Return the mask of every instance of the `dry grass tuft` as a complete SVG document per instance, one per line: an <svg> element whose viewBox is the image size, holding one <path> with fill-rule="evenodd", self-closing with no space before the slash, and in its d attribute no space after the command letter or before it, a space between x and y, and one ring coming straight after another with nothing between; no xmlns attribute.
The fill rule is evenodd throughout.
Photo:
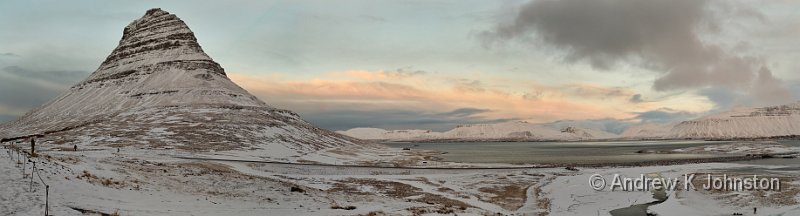
<svg viewBox="0 0 800 216"><path fill-rule="evenodd" d="M97 176L91 173L87 170L84 170L81 174L77 176L78 179L82 179L88 181L89 183L96 184L100 184L107 187L117 188L121 188L125 186L125 183L120 181L116 181L112 178L106 178Z"/></svg>
<svg viewBox="0 0 800 216"><path fill-rule="evenodd" d="M481 200L496 204L507 210L514 210L518 209L524 205L526 201L527 197L526 195L528 187L522 187L524 186L513 184L515 185L508 185L500 187L499 186L491 187L487 187L479 188L478 190L485 193L493 194L494 196L489 198L481 197Z"/></svg>
<svg viewBox="0 0 800 216"><path fill-rule="evenodd" d="M391 197L402 198L421 194L421 189L405 184L396 182L375 180L376 179L361 179L349 178L336 183L335 183L333 188L329 189L329 192L343 192L349 194L359 194L364 195L369 193L360 190L359 187L368 186L375 188L378 192Z"/></svg>

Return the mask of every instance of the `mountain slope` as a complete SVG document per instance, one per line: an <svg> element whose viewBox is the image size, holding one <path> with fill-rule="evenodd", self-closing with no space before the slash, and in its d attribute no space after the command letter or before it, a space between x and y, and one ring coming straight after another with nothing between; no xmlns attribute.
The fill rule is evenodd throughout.
<svg viewBox="0 0 800 216"><path fill-rule="evenodd" d="M800 102L790 104L757 108L736 108L732 110L678 123L656 124L648 123L629 127L620 137L626 139L733 139L766 138L800 135Z"/></svg>
<svg viewBox="0 0 800 216"><path fill-rule="evenodd" d="M119 44L100 66L87 79L72 87L65 93L13 122L0 126L0 138L16 138L34 135L45 135L46 139L56 144L76 143L84 145L133 146L159 147L166 146L195 151L249 149L271 149L284 152L286 157L322 149L363 144L358 140L318 128L303 120L296 113L271 107L234 83L228 78L222 67L205 54L188 26L176 16L160 9L151 9L143 16L126 26Z"/></svg>
<svg viewBox="0 0 800 216"><path fill-rule="evenodd" d="M791 104L758 108L741 108L680 123L674 126L666 137L669 138L711 138L718 139L741 138L759 138L783 136L800 135L800 102L796 102Z"/></svg>

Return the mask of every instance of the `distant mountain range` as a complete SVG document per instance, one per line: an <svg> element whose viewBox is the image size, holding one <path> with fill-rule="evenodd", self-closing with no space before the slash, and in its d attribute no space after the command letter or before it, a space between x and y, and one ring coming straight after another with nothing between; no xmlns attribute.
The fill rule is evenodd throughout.
<svg viewBox="0 0 800 216"><path fill-rule="evenodd" d="M362 139L375 140L400 141L567 141L588 140L607 139L616 138L617 135L607 132L593 129L576 127L571 126L562 128L556 128L538 124L529 123L522 121L488 124L461 125L451 130L444 132L435 132L424 130L387 130L376 128L356 128L345 131L338 131L338 133Z"/></svg>
<svg viewBox="0 0 800 216"><path fill-rule="evenodd" d="M461 125L449 131L443 132L434 132L423 130L387 130L375 128L356 128L345 131L338 131L338 133L362 139L375 140L405 141L554 141L603 140L677 139L737 139L770 138L794 136L800 135L800 102L790 104L757 108L739 108L726 112L711 115L692 120L672 123L644 123L631 126L620 134L616 134L597 129L577 126L577 122L571 126L569 121L561 121L556 123L534 124L521 121L492 124Z"/></svg>

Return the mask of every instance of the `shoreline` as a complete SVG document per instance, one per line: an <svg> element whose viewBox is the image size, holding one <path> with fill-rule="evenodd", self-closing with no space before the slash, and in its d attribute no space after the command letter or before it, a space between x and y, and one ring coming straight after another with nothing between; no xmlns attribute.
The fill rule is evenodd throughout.
<svg viewBox="0 0 800 216"><path fill-rule="evenodd" d="M763 137L759 138L623 138L601 139L571 140L532 139L498 138L500 139L430 139L408 140L375 139L365 139L363 140L382 144L422 143L470 143L493 142L562 142L566 143L575 142L609 142L632 141L708 141L725 142L748 141L800 141L800 135L794 135L790 136Z"/></svg>
<svg viewBox="0 0 800 216"><path fill-rule="evenodd" d="M564 163L521 164L520 165L508 164L512 166L489 166L483 167L474 165L481 165L485 163L464 163L473 166L469 167L442 167L398 166L381 166L359 165L343 165L331 164L297 163L274 161L268 161L237 159L214 158L173 156L175 158L193 160L218 161L260 163L288 165L305 166L332 167L353 168L399 169L438 170L514 170L529 169L558 168L562 167L567 168L581 167L582 168L620 168L677 165L711 163L721 163L739 161L746 161L767 159L780 158L784 156L798 154L798 152L788 152L786 153L727 156L704 158L674 159L660 160L637 162L600 163L594 164ZM438 161L441 162L449 162L447 161Z"/></svg>

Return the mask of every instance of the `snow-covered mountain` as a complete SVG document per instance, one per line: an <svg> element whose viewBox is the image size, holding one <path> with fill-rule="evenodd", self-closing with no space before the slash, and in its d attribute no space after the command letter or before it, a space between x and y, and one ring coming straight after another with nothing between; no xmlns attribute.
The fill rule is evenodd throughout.
<svg viewBox="0 0 800 216"><path fill-rule="evenodd" d="M340 133L357 138L375 140L406 141L431 141L435 140L462 141L527 141L560 140L564 141L581 140L608 139L617 137L617 135L603 131L591 129L570 126L562 128L554 128L546 125L529 123L522 121L488 124L461 125L451 130L444 132L434 132L423 130L387 130L375 128L356 128L345 131L338 131Z"/></svg>
<svg viewBox="0 0 800 216"><path fill-rule="evenodd" d="M756 138L765 138L798 135L800 135L800 102L790 104L757 108L737 108L730 111L715 114L692 120L669 124L644 124L631 127L626 130L620 137L630 139L733 139Z"/></svg>
<svg viewBox="0 0 800 216"><path fill-rule="evenodd" d="M15 138L33 135L42 135L56 143L74 143L125 146L137 145L153 147L164 146L190 150L277 149L287 150L287 157L297 151L303 152L355 144L361 141L319 128L303 120L293 112L271 107L234 83L228 78L223 68L206 54L198 43L194 34L184 22L176 16L160 9L151 9L143 16L126 26L118 46L87 79L70 88L67 92L13 122L0 126L0 138Z"/></svg>
<svg viewBox="0 0 800 216"><path fill-rule="evenodd" d="M642 139L733 139L764 138L788 136L800 136L800 102L790 104L757 108L738 108L730 111L707 116L692 120L672 123L646 123L630 126L622 134L618 135L601 130L571 125L568 121L540 124L532 124L522 121L490 124L461 125L449 131L443 132L434 132L423 130L396 130L392 131L374 128L357 128L338 132L359 139L402 141L433 141L437 140L464 141L485 141L489 140L506 141L567 140L592 140L615 139L637 140Z"/></svg>
<svg viewBox="0 0 800 216"><path fill-rule="evenodd" d="M354 128L344 131L337 131L338 133L357 138L361 139L370 140L405 140L413 138L422 137L433 137L438 136L442 133L437 132L433 132L429 130L388 130L377 128Z"/></svg>
<svg viewBox="0 0 800 216"><path fill-rule="evenodd" d="M757 108L740 108L725 112L679 123L672 128L666 138L713 138L718 139L741 138L757 138L800 135L800 102L790 104Z"/></svg>

